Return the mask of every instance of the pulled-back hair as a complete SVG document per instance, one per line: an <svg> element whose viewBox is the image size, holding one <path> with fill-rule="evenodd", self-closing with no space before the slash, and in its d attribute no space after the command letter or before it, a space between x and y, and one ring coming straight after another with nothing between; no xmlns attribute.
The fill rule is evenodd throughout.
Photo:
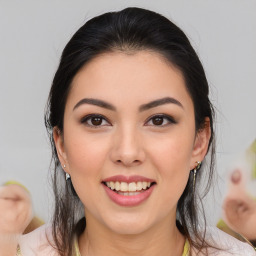
<svg viewBox="0 0 256 256"><path fill-rule="evenodd" d="M169 20L158 13L140 8L127 8L121 11L105 13L86 22L72 37L64 49L61 57L59 66L54 77L48 100L45 116L45 122L52 146L54 166L53 185L55 197L55 210L53 218L53 235L56 248L60 256L71 256L73 249L73 241L77 231L81 233L87 224L85 218L78 222L83 215L82 203L75 192L71 181L66 183L64 172L61 167L53 139L53 128L57 127L62 133L64 112L67 99L71 86L72 81L79 70L91 60L103 53L120 51L126 53L135 53L142 50L149 50L157 53L164 57L169 63L177 68L183 75L187 91L191 97L194 105L196 132L204 127L206 117L210 119L211 136L209 146L211 157L210 163L207 167L209 172L207 176L208 180L204 184L207 193L212 180L214 161L214 150L213 109L208 97L209 91L208 84L203 67L195 51L183 31ZM204 238L204 232L199 231L199 222L204 228L205 224L204 214L200 215L202 194L196 189L193 193L193 175L191 171L185 190L177 204L177 226L182 234L187 238L191 246L201 251L208 246ZM196 182L200 180L200 171ZM198 219L202 216L203 223Z"/></svg>

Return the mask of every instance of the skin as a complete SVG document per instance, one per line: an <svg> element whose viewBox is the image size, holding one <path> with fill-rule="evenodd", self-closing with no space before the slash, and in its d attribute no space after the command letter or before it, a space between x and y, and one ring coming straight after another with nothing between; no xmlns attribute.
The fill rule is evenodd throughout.
<svg viewBox="0 0 256 256"><path fill-rule="evenodd" d="M209 120L206 119L205 128L196 133L195 128L194 109L192 100L186 89L184 80L181 72L168 63L157 53L146 51L142 51L129 54L119 52L109 53L99 56L83 67L73 79L72 86L66 104L64 116L64 128L62 133L55 127L54 132L54 139L61 164L70 175L75 189L84 206L87 225L85 230L79 239L79 244L81 255L148 255L178 255L182 254L185 240L178 230L175 224L177 203L186 185L190 170L194 168L197 161L202 161L207 151L210 135ZM139 205L131 207L120 206L111 201L104 189L100 181L111 176L120 174L125 176L140 175L155 180L156 186L148 199ZM164 104L139 112L140 106L164 97L171 97L180 102L182 106L174 103ZM73 109L84 98L90 98L99 99L109 103L115 107L115 111L89 104L82 104ZM81 122L89 114L102 114L105 118L97 128L93 127L91 121ZM151 117L157 114L164 114L172 117L176 122L169 122L165 117L160 125L156 125Z"/></svg>
<svg viewBox="0 0 256 256"><path fill-rule="evenodd" d="M246 192L246 188L245 183L243 179L242 171L236 170L232 172L230 179L230 185L228 195L227 195L223 205L224 215L225 220L229 227L233 229L236 232L243 235L250 240L256 240L256 201Z"/></svg>
<svg viewBox="0 0 256 256"><path fill-rule="evenodd" d="M1 213L0 222L0 255L12 256L15 255L19 237L24 231L30 222L32 218L32 211L30 195L25 189L18 185L9 185L0 187L0 215Z"/></svg>

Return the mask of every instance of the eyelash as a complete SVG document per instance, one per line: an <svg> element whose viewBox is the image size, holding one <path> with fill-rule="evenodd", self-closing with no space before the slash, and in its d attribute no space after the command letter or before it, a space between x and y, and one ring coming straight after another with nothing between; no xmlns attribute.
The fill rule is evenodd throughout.
<svg viewBox="0 0 256 256"><path fill-rule="evenodd" d="M109 124L111 123L103 116L98 114L91 114L86 116L81 119L81 123L86 125L87 126L98 129L99 127L106 126L101 124L99 125L88 124L88 121L92 119L93 118L101 118L99 119L104 120ZM175 124L177 123L174 118L168 115L162 114L157 114L157 115L150 116L146 122L147 123L155 118L163 118L163 120L167 120L168 123L163 125L154 125L153 123L153 126L160 127L164 127L168 125ZM108 126L110 126L111 125L105 125ZM148 124L147 126L149 126Z"/></svg>

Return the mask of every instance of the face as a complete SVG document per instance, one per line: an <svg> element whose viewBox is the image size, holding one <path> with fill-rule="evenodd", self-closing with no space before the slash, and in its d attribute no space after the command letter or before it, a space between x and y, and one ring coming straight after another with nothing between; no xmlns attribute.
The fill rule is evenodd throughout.
<svg viewBox="0 0 256 256"><path fill-rule="evenodd" d="M142 51L130 55L123 53L111 53L102 55L94 59L80 70L75 77L66 104L64 119L63 133L54 132L54 138L61 164L66 166L65 170L70 174L74 187L85 208L87 223L94 223L117 233L128 234L135 234L143 232L165 222L175 222L176 216L176 205L187 183L190 170L194 168L196 161L201 161L206 153L209 137L209 130L205 129L196 134L193 102L186 89L182 74L156 53Z"/></svg>

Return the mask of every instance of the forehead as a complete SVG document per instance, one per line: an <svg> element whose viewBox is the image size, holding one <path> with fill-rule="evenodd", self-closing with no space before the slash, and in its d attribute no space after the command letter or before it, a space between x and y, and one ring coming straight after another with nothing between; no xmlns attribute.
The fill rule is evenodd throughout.
<svg viewBox="0 0 256 256"><path fill-rule="evenodd" d="M115 102L122 101L128 101L133 99L144 102L167 96L179 98L183 98L182 100L191 104L191 99L187 91L182 73L163 57L157 53L149 51L141 51L128 54L124 52L113 52L100 55L93 59L88 63L77 73L72 82L70 94L67 101L77 101L83 97L95 97L101 99L108 99Z"/></svg>

